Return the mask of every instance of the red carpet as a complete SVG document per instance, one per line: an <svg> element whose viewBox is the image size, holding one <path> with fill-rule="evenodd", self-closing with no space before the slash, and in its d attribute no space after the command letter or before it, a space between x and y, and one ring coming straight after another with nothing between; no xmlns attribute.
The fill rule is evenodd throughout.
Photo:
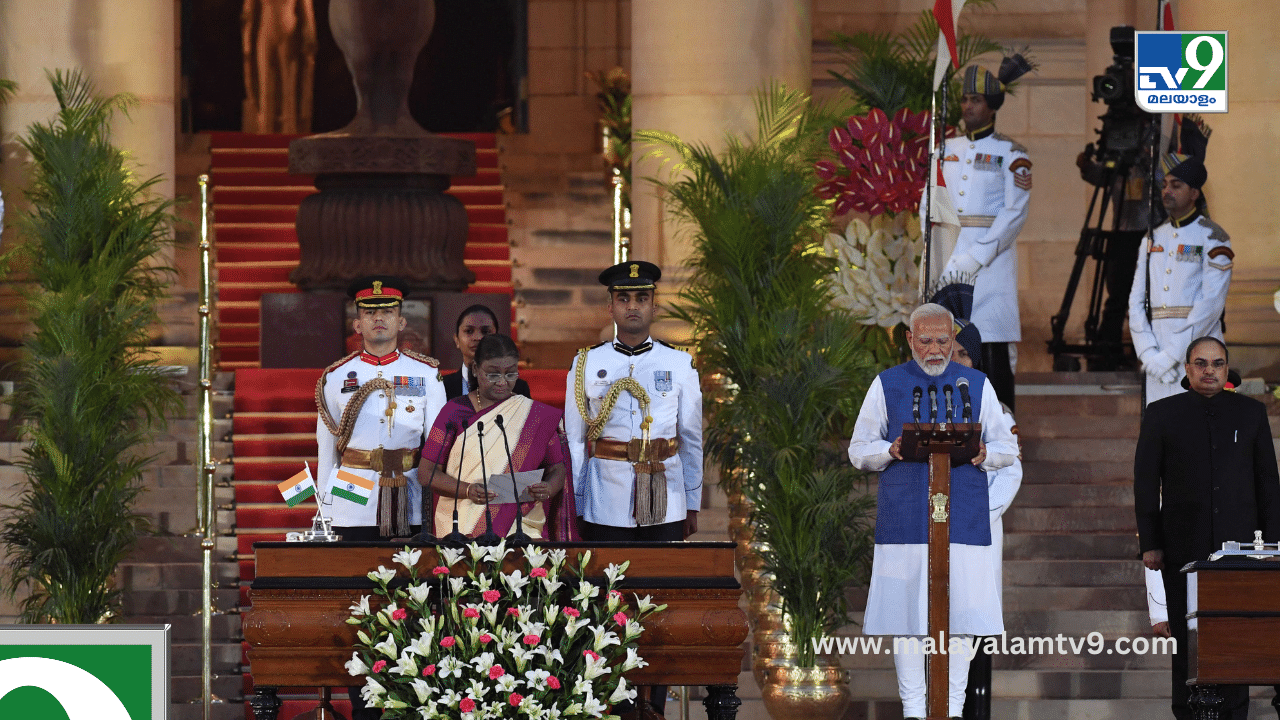
<svg viewBox="0 0 1280 720"><path fill-rule="evenodd" d="M288 145L297 135L262 135L215 131L211 136L213 202L219 325L219 365L222 370L257 368L259 363L259 300L264 293L296 292L296 288L287 279L299 262L299 251L294 225L297 208L303 198L315 192L312 176L288 174ZM478 276L469 292L513 294L509 249L495 135L488 133L445 134L476 142L478 174L468 178L454 178L450 192L466 205L470 226L465 256L467 266ZM514 321L510 333L516 335Z"/></svg>

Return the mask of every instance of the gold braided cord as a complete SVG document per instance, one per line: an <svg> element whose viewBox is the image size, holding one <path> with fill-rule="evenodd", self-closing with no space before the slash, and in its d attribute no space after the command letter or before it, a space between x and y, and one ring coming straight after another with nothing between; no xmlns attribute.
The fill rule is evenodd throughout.
<svg viewBox="0 0 1280 720"><path fill-rule="evenodd" d="M360 352L353 352L327 367L322 373L316 385L315 398L319 416L331 433L336 436L340 433L338 425L330 413L325 400L323 391L328 374L355 357Z"/></svg>
<svg viewBox="0 0 1280 720"><path fill-rule="evenodd" d="M586 440L590 442L599 438L603 431L604 426L611 414L621 393L625 390L639 401L645 419L641 422L642 434L642 444L641 459L646 457L645 450L648 443L648 431L652 420L649 414L649 397L644 387L632 377L622 378L612 384L602 399L601 412L593 418L590 413L585 388L585 370L588 348L579 350L575 378L575 394L579 411L587 425Z"/></svg>
<svg viewBox="0 0 1280 720"><path fill-rule="evenodd" d="M339 432L335 433L337 437L336 449L339 454L345 451L349 442L354 426L369 395L378 390L393 392L393 384L384 378L377 378L367 382L356 391L348 402L343 412L339 427Z"/></svg>

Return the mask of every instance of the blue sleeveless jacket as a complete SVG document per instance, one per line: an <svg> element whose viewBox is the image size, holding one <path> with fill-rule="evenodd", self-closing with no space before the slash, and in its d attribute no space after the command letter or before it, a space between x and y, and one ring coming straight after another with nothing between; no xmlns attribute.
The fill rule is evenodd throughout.
<svg viewBox="0 0 1280 720"><path fill-rule="evenodd" d="M915 422L912 412L913 389L918 386L924 391L920 405L921 422L962 422L963 406L956 382L961 377L968 378L972 422L979 422L985 374L952 362L940 376L930 377L914 360L883 371L879 377L886 401L888 438L899 438L904 423ZM926 544L928 515L928 462L893 461L878 477L878 509L875 540L877 544ZM987 546L991 545L987 479L985 471L967 463L951 469L951 489L949 506L950 542L957 544ZM937 417L930 417L929 385L937 387ZM953 413L947 417L943 389L947 384L952 387Z"/></svg>

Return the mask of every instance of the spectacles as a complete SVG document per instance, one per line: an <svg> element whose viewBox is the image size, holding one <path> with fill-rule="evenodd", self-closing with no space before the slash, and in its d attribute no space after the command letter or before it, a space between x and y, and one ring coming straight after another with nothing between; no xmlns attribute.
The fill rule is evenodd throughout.
<svg viewBox="0 0 1280 720"><path fill-rule="evenodd" d="M519 375L518 371L504 374L494 373L488 373L484 375L491 384L496 384L504 379L509 384L513 384L519 379Z"/></svg>
<svg viewBox="0 0 1280 720"><path fill-rule="evenodd" d="M1215 360L1211 363L1203 359L1198 359L1190 363L1197 368L1202 370L1211 367L1215 369L1221 369L1225 367L1227 363L1226 360L1222 359Z"/></svg>

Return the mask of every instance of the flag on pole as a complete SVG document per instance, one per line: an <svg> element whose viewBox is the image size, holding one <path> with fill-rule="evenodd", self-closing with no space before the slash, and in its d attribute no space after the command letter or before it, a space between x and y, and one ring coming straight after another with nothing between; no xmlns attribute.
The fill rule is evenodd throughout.
<svg viewBox="0 0 1280 720"><path fill-rule="evenodd" d="M959 64L956 30L958 23L958 18L966 0L935 0L933 11L933 15L938 24L940 30L937 49L933 85L935 93L940 86L948 66L953 64L958 70Z"/></svg>
<svg viewBox="0 0 1280 720"><path fill-rule="evenodd" d="M304 464L304 469L287 480L277 486L289 507L293 507L315 495L316 487L309 470L309 464Z"/></svg>
<svg viewBox="0 0 1280 720"><path fill-rule="evenodd" d="M932 225L932 237L931 242L934 253L930 261L929 277L921 276L922 292L937 285L955 247L961 227L959 217L943 177L941 161L937 161L935 171L931 176L929 219Z"/></svg>
<svg viewBox="0 0 1280 720"><path fill-rule="evenodd" d="M367 505L375 486L375 482L338 468L337 475L337 481L331 490L331 494L345 499L360 505Z"/></svg>
<svg viewBox="0 0 1280 720"><path fill-rule="evenodd" d="M1166 31L1171 31L1175 30L1174 23L1174 18L1171 0L1164 0L1163 5L1163 23L1160 29Z"/></svg>

